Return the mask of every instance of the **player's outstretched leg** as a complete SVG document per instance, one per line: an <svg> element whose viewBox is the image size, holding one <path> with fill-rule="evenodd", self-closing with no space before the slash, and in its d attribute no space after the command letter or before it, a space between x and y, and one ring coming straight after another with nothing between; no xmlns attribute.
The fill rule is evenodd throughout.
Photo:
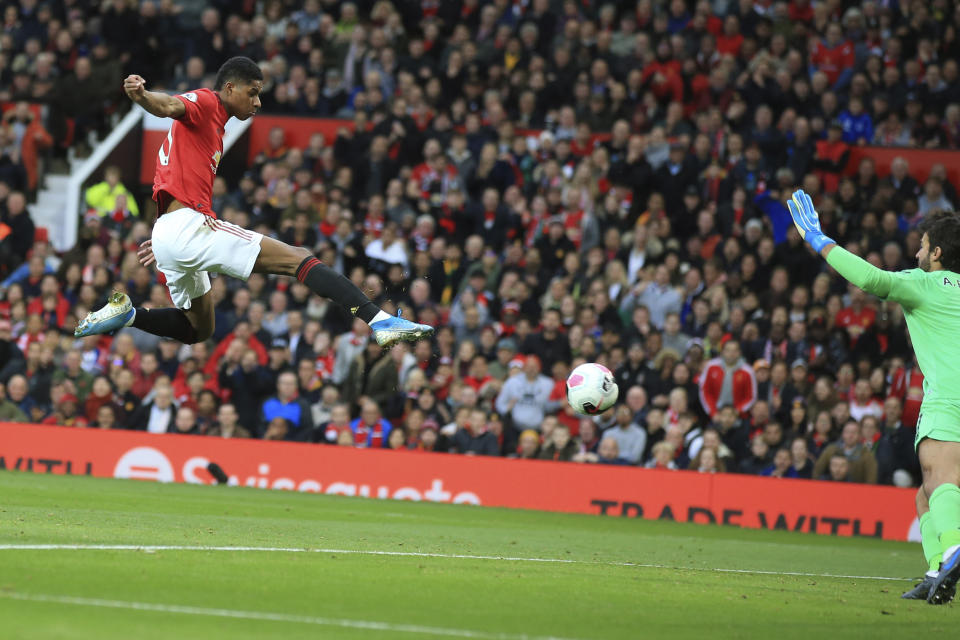
<svg viewBox="0 0 960 640"><path fill-rule="evenodd" d="M254 272L294 276L316 294L330 299L348 309L353 315L361 318L371 327L375 339L382 347L389 347L400 341L413 342L432 335L435 331L434 327L409 321L397 315L393 317L384 312L347 278L323 264L308 250L301 247L294 247L265 236L261 241L261 250L254 267Z"/></svg>
<svg viewBox="0 0 960 640"><path fill-rule="evenodd" d="M105 306L98 310L89 313L77 326L74 333L76 337L111 333L127 326L132 326L157 336L172 338L185 344L191 344L206 340L212 332L213 326L212 306L206 296L196 299L190 312L175 308L148 309L134 308L128 296L121 292L113 292ZM197 329L194 324L200 324L201 330ZM191 320L190 315L191 311L195 319ZM206 312L207 306L212 311Z"/></svg>
<svg viewBox="0 0 960 640"><path fill-rule="evenodd" d="M908 599L926 600L938 576L942 555L939 538L939 533L929 512L929 506L926 494L922 486L918 491L916 499L917 511L919 519L922 547L928 569L922 581L913 588L902 594L901 598Z"/></svg>

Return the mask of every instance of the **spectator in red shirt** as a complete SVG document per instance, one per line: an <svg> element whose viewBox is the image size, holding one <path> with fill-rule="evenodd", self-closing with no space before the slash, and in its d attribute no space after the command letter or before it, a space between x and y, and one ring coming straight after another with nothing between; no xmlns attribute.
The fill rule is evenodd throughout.
<svg viewBox="0 0 960 640"><path fill-rule="evenodd" d="M791 0L788 9L788 15L791 22L797 22L808 23L812 21L814 16L813 8L809 0Z"/></svg>
<svg viewBox="0 0 960 640"><path fill-rule="evenodd" d="M712 419L716 416L718 407L727 404L732 404L744 418L757 399L757 386L754 371L742 360L740 344L735 340L728 340L722 347L721 356L710 361L706 364L700 378L700 397L701 403L708 416Z"/></svg>
<svg viewBox="0 0 960 640"><path fill-rule="evenodd" d="M826 38L822 40L817 40L812 43L810 54L810 73L821 71L826 74L830 85L835 89L845 89L853 74L853 69L855 61L855 52L852 43L844 39L843 29L839 23L833 22L826 28Z"/></svg>
<svg viewBox="0 0 960 640"><path fill-rule="evenodd" d="M94 380L91 392L86 400L85 409L86 419L91 422L98 420L98 416L100 408L107 405L112 406L115 402L113 390L107 377L103 376L99 376Z"/></svg>
<svg viewBox="0 0 960 640"><path fill-rule="evenodd" d="M27 306L27 314L39 314L48 326L62 327L70 309L70 305L66 298L59 292L60 285L55 275L51 274L45 274L40 281L40 294L31 300Z"/></svg>
<svg viewBox="0 0 960 640"><path fill-rule="evenodd" d="M233 331L225 336L219 343L205 364L203 371L208 377L216 374L222 358L231 344L235 339L239 340L255 352L259 365L266 365L268 358L267 350L251 331L249 323L245 321L239 321Z"/></svg>
<svg viewBox="0 0 960 640"><path fill-rule="evenodd" d="M740 23L737 15L730 15L725 18L723 29L723 33L716 36L716 46L717 52L723 56L730 55L728 56L738 57L745 38L740 31Z"/></svg>
<svg viewBox="0 0 960 640"><path fill-rule="evenodd" d="M88 423L86 419L82 416L77 415L77 408L79 404L78 398L74 395L70 393L64 393L56 403L56 408L53 413L41 422L45 425L55 425L79 427L86 427Z"/></svg>
<svg viewBox="0 0 960 640"><path fill-rule="evenodd" d="M851 301L850 305L840 310L835 317L834 326L847 330L851 343L851 347L855 346L857 340L864 331L873 325L876 319L876 309L866 305L866 293L851 284L848 288Z"/></svg>

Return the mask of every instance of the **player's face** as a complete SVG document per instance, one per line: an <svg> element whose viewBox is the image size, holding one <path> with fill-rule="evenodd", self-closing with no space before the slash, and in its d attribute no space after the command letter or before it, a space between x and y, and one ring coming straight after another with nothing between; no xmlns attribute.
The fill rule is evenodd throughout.
<svg viewBox="0 0 960 640"><path fill-rule="evenodd" d="M931 255L935 250L931 250L928 234L924 233L921 240L921 245L916 255L918 265L923 271L928 272L931 270Z"/></svg>
<svg viewBox="0 0 960 640"><path fill-rule="evenodd" d="M248 84L225 83L225 102L231 114L239 120L245 120L255 115L261 106L259 95L263 87L263 82L258 80Z"/></svg>

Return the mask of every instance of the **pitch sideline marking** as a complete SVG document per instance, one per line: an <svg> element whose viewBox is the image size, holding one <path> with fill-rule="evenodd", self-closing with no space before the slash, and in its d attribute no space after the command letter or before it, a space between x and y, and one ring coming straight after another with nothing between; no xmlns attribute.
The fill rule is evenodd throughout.
<svg viewBox="0 0 960 640"><path fill-rule="evenodd" d="M587 564L632 567L765 575L897 581L913 581L915 578L880 576L872 576L795 572L784 572L760 570L700 567L678 567L665 565L610 561L596 561L554 558L519 557L399 551L343 549L232 546L173 545L68 544L0 544L0 551L11 550L72 550L139 551L147 552L166 551L263 552L302 553L319 553L460 559L572 564Z"/></svg>
<svg viewBox="0 0 960 640"><path fill-rule="evenodd" d="M284 622L369 630L423 634L438 636L473 638L485 640L574 640L549 636L534 636L519 634L488 632L465 629L448 628L352 619L332 618L270 612L250 611L131 601L126 601L42 594L13 593L0 591L0 597L16 600L156 612Z"/></svg>

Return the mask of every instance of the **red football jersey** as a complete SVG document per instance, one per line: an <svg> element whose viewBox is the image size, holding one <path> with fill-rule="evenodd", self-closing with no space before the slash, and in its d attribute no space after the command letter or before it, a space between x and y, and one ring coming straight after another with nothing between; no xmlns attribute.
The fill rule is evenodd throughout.
<svg viewBox="0 0 960 640"><path fill-rule="evenodd" d="M229 117L216 93L208 89L199 89L176 96L185 106L185 114L174 121L158 152L153 194L153 198L158 204L160 211L164 211L171 198L201 213L215 218L216 214L212 210L212 188L223 150L224 127Z"/></svg>

